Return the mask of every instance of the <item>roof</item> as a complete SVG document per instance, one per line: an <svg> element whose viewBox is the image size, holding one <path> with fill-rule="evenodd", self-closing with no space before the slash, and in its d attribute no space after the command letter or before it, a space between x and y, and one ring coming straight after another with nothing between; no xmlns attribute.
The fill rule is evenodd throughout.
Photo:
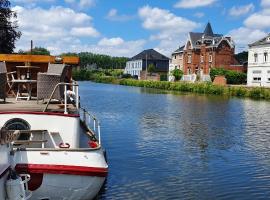
<svg viewBox="0 0 270 200"><path fill-rule="evenodd" d="M202 43L206 44L207 47L217 47L222 40L228 40L228 41L232 47L233 45L233 44L230 37L226 37L226 38L221 34L214 34L210 23L208 22L205 28L204 32L200 33L201 32L190 32L189 35L190 41L193 48L200 48Z"/></svg>
<svg viewBox="0 0 270 200"><path fill-rule="evenodd" d="M214 35L210 22L208 22L204 31L204 35L207 36L212 36L213 38Z"/></svg>
<svg viewBox="0 0 270 200"><path fill-rule="evenodd" d="M181 46L171 54L176 54L182 52L183 52L185 46Z"/></svg>
<svg viewBox="0 0 270 200"><path fill-rule="evenodd" d="M249 44L249 47L256 46L265 45L266 44L270 44L270 34L267 35L267 36L251 44Z"/></svg>
<svg viewBox="0 0 270 200"><path fill-rule="evenodd" d="M165 56L153 49L149 49L145 50L135 56L130 59L133 60L146 60L146 58L149 60L169 60L169 58Z"/></svg>

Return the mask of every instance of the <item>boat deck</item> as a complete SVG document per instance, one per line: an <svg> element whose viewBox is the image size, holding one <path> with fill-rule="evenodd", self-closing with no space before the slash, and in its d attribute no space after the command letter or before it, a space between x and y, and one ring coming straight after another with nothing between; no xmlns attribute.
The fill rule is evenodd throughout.
<svg viewBox="0 0 270 200"><path fill-rule="evenodd" d="M46 104L48 102L43 102L41 101L37 102L37 100L33 99L28 101L26 100L18 100L17 102L15 98L7 98L5 104L2 100L0 103L0 113L3 112L43 112L44 108L45 110ZM46 112L59 113L64 113L64 104L54 103L50 103L46 111ZM71 114L78 114L76 107L71 104L68 104L68 113Z"/></svg>

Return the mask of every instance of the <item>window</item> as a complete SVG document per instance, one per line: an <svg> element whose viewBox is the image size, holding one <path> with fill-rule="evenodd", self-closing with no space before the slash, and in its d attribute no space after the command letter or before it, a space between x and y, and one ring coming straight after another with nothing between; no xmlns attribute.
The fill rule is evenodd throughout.
<svg viewBox="0 0 270 200"><path fill-rule="evenodd" d="M204 61L204 56L202 54L201 59L201 63L205 62Z"/></svg>
<svg viewBox="0 0 270 200"><path fill-rule="evenodd" d="M268 82L270 82L270 78L268 78Z"/></svg>
<svg viewBox="0 0 270 200"><path fill-rule="evenodd" d="M270 74L270 70L268 70L267 73Z"/></svg>
<svg viewBox="0 0 270 200"><path fill-rule="evenodd" d="M175 54L175 60L177 56Z"/></svg>
<svg viewBox="0 0 270 200"><path fill-rule="evenodd" d="M212 55L209 55L209 62L212 62Z"/></svg>
<svg viewBox="0 0 270 200"><path fill-rule="evenodd" d="M191 67L188 67L188 74L192 74L191 69Z"/></svg>
<svg viewBox="0 0 270 200"><path fill-rule="evenodd" d="M5 123L4 127L8 130L30 130L30 126L28 122L23 119L18 118L14 118L9 120ZM29 140L30 136L30 133L21 133L18 138L18 140Z"/></svg>
<svg viewBox="0 0 270 200"><path fill-rule="evenodd" d="M255 70L254 69L253 74L261 74L261 70Z"/></svg>
<svg viewBox="0 0 270 200"><path fill-rule="evenodd" d="M264 62L267 62L268 60L268 53L266 52L264 52Z"/></svg>
<svg viewBox="0 0 270 200"><path fill-rule="evenodd" d="M258 62L258 54L256 52L254 55L254 61L255 63Z"/></svg>
<svg viewBox="0 0 270 200"><path fill-rule="evenodd" d="M188 55L188 63L191 63L192 61L192 56L190 55Z"/></svg>

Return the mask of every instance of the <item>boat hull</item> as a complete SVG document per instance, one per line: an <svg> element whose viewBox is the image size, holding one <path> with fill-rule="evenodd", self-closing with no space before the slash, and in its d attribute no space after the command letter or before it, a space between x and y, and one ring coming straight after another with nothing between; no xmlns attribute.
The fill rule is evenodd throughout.
<svg viewBox="0 0 270 200"><path fill-rule="evenodd" d="M36 199L63 200L89 200L94 198L98 193L104 182L108 172L108 166L104 157L102 148L94 150L84 150L74 151L70 150L60 151L51 151L27 150L21 151L19 150L15 152L15 169L20 174L29 173L31 177L29 184L29 188L33 193L31 199L36 200Z"/></svg>
<svg viewBox="0 0 270 200"><path fill-rule="evenodd" d="M42 184L38 189L34 191L31 200L43 199L56 200L91 200L97 195L105 180L105 177L80 176L78 175L55 174L44 174Z"/></svg>

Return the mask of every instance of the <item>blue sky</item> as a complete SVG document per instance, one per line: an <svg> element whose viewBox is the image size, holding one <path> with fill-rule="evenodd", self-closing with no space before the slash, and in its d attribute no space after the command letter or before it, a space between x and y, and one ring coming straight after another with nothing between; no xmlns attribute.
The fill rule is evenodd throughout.
<svg viewBox="0 0 270 200"><path fill-rule="evenodd" d="M214 32L226 35L231 36L235 42L237 52L247 49L247 44L255 41L263 37L269 32L270 24L270 0L135 0L131 1L123 0L17 0L11 0L13 10L17 11L18 15L18 23L23 35L17 43L17 49L28 49L30 45L30 39L34 41L35 46L40 46L48 48L54 54L58 54L64 52L74 52L87 51L97 53L107 54L115 56L132 56L147 48L153 48L167 55L186 42L188 31L201 32L208 21L211 22Z"/></svg>

